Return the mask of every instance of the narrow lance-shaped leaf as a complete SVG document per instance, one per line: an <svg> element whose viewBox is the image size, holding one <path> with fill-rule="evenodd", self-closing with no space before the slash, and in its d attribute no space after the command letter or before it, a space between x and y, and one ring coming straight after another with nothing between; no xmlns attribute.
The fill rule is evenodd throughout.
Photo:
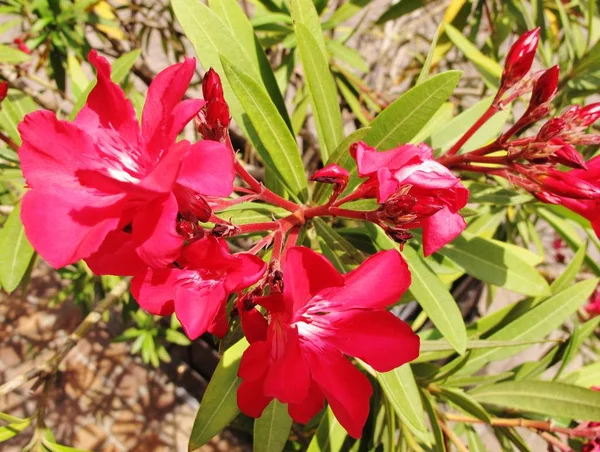
<svg viewBox="0 0 600 452"><path fill-rule="evenodd" d="M566 417L577 420L600 421L600 392L564 383L543 381L511 381L498 383L478 388L468 393L475 399L482 403L487 403L544 415Z"/></svg>
<svg viewBox="0 0 600 452"><path fill-rule="evenodd" d="M10 214L3 227L0 234L0 280L4 289L9 293L16 289L25 274L33 256L34 250L26 237L23 225L20 219L20 204L18 204Z"/></svg>
<svg viewBox="0 0 600 452"><path fill-rule="evenodd" d="M365 139L368 144L381 150L392 148L410 141L425 125L447 99L454 90L461 76L461 71L450 71L437 75L411 89L399 97L376 117L371 124L371 130Z"/></svg>
<svg viewBox="0 0 600 452"><path fill-rule="evenodd" d="M307 452L339 452L347 436L346 432L334 415L330 408L327 408L323 415L316 432L313 437L309 445Z"/></svg>
<svg viewBox="0 0 600 452"><path fill-rule="evenodd" d="M252 124L272 161L275 169L290 192L296 199L307 200L307 185L302 160L293 136L278 112L265 89L257 82L239 69L222 55L221 60L225 74L237 97L243 106L248 119Z"/></svg>
<svg viewBox="0 0 600 452"><path fill-rule="evenodd" d="M236 391L240 383L237 373L242 355L249 343L243 338L224 353L206 389L196 416L189 441L189 449L194 450L209 441L232 421L239 414Z"/></svg>
<svg viewBox="0 0 600 452"><path fill-rule="evenodd" d="M278 452L282 451L287 441L292 424L292 420L288 413L287 405L281 403L274 398L265 409L260 418L256 419L254 423L254 452Z"/></svg>
<svg viewBox="0 0 600 452"><path fill-rule="evenodd" d="M467 234L463 234L441 249L439 253L449 258L464 269L468 273L477 278L498 286L520 293L528 295L544 295L549 294L549 286L543 277L530 265L519 256L510 250L496 242Z"/></svg>
<svg viewBox="0 0 600 452"><path fill-rule="evenodd" d="M310 94L312 110L317 130L322 160L326 162L343 138L342 121L336 86L329 68L328 61L319 50L318 44L308 28L303 23L296 23L296 32L299 50Z"/></svg>
<svg viewBox="0 0 600 452"><path fill-rule="evenodd" d="M562 291L536 306L487 338L490 341L503 341L507 340L522 341L532 341L541 339L564 323L590 296L598 283L598 279L592 279L580 282ZM474 351L471 359L459 373L472 373L479 369L489 361L508 358L527 346L518 346L513 348L491 349Z"/></svg>
<svg viewBox="0 0 600 452"><path fill-rule="evenodd" d="M397 414L410 430L413 434L426 443L430 443L429 433L425 425L424 416L424 411L419 391L409 364L404 365L387 373L378 373L378 379L383 389L386 396Z"/></svg>

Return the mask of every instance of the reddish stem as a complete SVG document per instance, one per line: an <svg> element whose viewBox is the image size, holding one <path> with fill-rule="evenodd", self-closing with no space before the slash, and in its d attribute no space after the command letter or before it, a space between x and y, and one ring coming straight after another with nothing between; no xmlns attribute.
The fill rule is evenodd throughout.
<svg viewBox="0 0 600 452"><path fill-rule="evenodd" d="M5 133L0 132L0 140L6 143L10 148L16 152L18 152L19 148L19 147L11 138L4 134Z"/></svg>
<svg viewBox="0 0 600 452"><path fill-rule="evenodd" d="M274 222L252 223L236 226L238 229L238 234L236 235L243 234L275 230L279 230L281 227L280 221L272 221Z"/></svg>
<svg viewBox="0 0 600 452"><path fill-rule="evenodd" d="M460 149L474 134L478 129L482 126L494 115L499 111L498 107L493 103L488 109L467 131L451 148L446 155L451 156L455 155Z"/></svg>
<svg viewBox="0 0 600 452"><path fill-rule="evenodd" d="M253 177L243 166L240 161L234 158L234 167L236 172L244 182L248 184L253 191L258 195L258 199L262 200L268 203L285 209L291 212L296 211L300 206L279 196L267 188ZM235 156L235 151L231 142L229 135L226 136L226 144Z"/></svg>

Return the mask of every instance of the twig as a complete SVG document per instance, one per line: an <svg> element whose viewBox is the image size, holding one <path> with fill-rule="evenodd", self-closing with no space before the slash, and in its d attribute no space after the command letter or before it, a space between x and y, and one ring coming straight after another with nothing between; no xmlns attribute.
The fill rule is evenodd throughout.
<svg viewBox="0 0 600 452"><path fill-rule="evenodd" d="M468 448L464 445L460 439L447 425L443 419L439 416L439 424L447 438L453 443L460 452L469 452Z"/></svg>
<svg viewBox="0 0 600 452"><path fill-rule="evenodd" d="M595 437L600 431L600 427L586 428L582 428L578 427L572 428L561 427L553 425L552 421L531 420L522 418L491 418L489 425L500 427L522 427L542 431L552 432L564 434L570 437L576 436L579 437ZM476 418L459 414L449 413L443 414L447 420L454 422L486 424L486 422Z"/></svg>
<svg viewBox="0 0 600 452"><path fill-rule="evenodd" d="M562 442L557 438L551 435L550 433L546 432L537 432L539 435L541 437L552 446L556 447L563 452L572 452L573 450L572 448Z"/></svg>
<svg viewBox="0 0 600 452"><path fill-rule="evenodd" d="M77 344L82 339L88 334L92 327L100 321L103 313L113 305L128 289L131 278L124 278L118 285L113 288L105 298L98 303L90 313L86 316L73 333L71 333L65 342L58 351L41 365L22 374L12 379L0 386L0 396L8 394L27 382L37 378L44 379L54 374L58 368L60 364Z"/></svg>

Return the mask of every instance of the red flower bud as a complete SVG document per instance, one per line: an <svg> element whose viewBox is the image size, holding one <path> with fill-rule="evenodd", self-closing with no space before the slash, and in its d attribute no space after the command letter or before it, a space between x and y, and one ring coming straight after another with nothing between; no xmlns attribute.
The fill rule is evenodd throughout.
<svg viewBox="0 0 600 452"><path fill-rule="evenodd" d="M8 82L6 81L2 82L0 82L0 102L1 102L6 98L8 91Z"/></svg>
<svg viewBox="0 0 600 452"><path fill-rule="evenodd" d="M559 75L559 66L553 66L553 67L545 71L537 80L534 84L528 110L531 111L541 106L546 106L554 97L557 91Z"/></svg>
<svg viewBox="0 0 600 452"><path fill-rule="evenodd" d="M217 100L224 101L224 97L223 92L221 81L219 75L211 67L205 74L203 78L202 85L203 96L206 101Z"/></svg>
<svg viewBox="0 0 600 452"><path fill-rule="evenodd" d="M400 249L402 250L405 243L413 237L413 235L405 229L399 228L387 228L385 231L389 237L400 245Z"/></svg>
<svg viewBox="0 0 600 452"><path fill-rule="evenodd" d="M557 163L559 163L572 168L587 169L586 163L582 155L572 146L559 138L553 138L550 143L559 147L551 156L551 160Z"/></svg>
<svg viewBox="0 0 600 452"><path fill-rule="evenodd" d="M546 142L553 138L562 132L566 126L566 124L564 120L560 118L552 118L545 123L540 130L537 135L535 141L542 143Z"/></svg>
<svg viewBox="0 0 600 452"><path fill-rule="evenodd" d="M313 181L324 183L331 184L343 185L345 187L349 179L349 172L344 168L336 164L330 164L315 172L311 178L312 182Z"/></svg>
<svg viewBox="0 0 600 452"><path fill-rule="evenodd" d="M600 102L594 103L581 108L578 112L578 119L581 124L585 126L589 126L595 122L600 118Z"/></svg>
<svg viewBox="0 0 600 452"><path fill-rule="evenodd" d="M190 241L199 239L204 236L204 232L202 228L198 224L198 222L193 219L186 219L182 218L177 221L176 229L178 234L182 236L186 240Z"/></svg>
<svg viewBox="0 0 600 452"><path fill-rule="evenodd" d="M538 44L539 38L540 28L538 27L533 30L527 32L520 36L512 46L507 55L501 83L502 88L507 89L511 87L525 76L532 66Z"/></svg>
<svg viewBox="0 0 600 452"><path fill-rule="evenodd" d="M536 177L538 183L546 190L552 194L559 196L575 199L600 199L600 188L593 185L579 178L568 173L559 171L554 169L548 169L545 173L541 174Z"/></svg>
<svg viewBox="0 0 600 452"><path fill-rule="evenodd" d="M22 39L18 38L13 39L13 43L17 45L17 46L20 51L25 53L29 55L30 53L31 55L31 51L29 48Z"/></svg>
<svg viewBox="0 0 600 452"><path fill-rule="evenodd" d="M206 105L206 120L210 126L214 129L220 127L225 129L229 126L230 120L230 116L228 106L224 101L218 100L210 100Z"/></svg>

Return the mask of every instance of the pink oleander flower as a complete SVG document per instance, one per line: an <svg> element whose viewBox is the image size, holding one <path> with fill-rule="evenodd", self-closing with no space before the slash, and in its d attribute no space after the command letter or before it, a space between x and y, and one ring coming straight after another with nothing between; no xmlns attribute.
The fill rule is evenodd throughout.
<svg viewBox="0 0 600 452"><path fill-rule="evenodd" d="M97 82L86 103L73 122L61 121L51 111L38 111L27 115L19 126L23 144L19 151L24 176L30 189L23 199L21 216L27 236L37 251L54 267L61 267L94 254L112 231L131 230L132 246L147 265L159 267L172 263L178 258L184 239L176 230L178 214L201 216L206 215L206 204L200 195L225 196L231 194L234 178L233 155L224 145L209 140L191 144L185 140L177 142L177 135L204 105L204 101L195 99L181 101L194 73L195 59L187 59L162 71L150 85L140 127L133 106L117 83L111 82L109 62L92 50L88 58L97 70Z"/></svg>
<svg viewBox="0 0 600 452"><path fill-rule="evenodd" d="M229 295L255 284L265 272L266 263L258 257L250 254L230 254L227 243L223 239L207 236L185 247L176 267L158 269L146 268L133 278L131 286L132 294L142 308L154 315L169 315L175 313L187 336L193 340L208 331L220 337L227 332L226 302Z"/></svg>
<svg viewBox="0 0 600 452"><path fill-rule="evenodd" d="M386 372L415 359L419 353L419 338L407 325L385 309L397 302L410 285L410 274L406 264L397 251L380 252L367 259L356 270L344 275L340 274L324 256L304 247L295 247L288 250L283 267L284 291L253 300L268 310L267 320L255 309L240 308L243 328L251 344L242 357L238 374L243 381L238 390L238 406L243 413L258 418L269 402L274 398L288 405L289 414L296 422L305 423L321 410L326 399L336 417L353 438L360 437L369 412L369 401L372 391L368 378L351 364L345 355L360 358L379 372Z"/></svg>
<svg viewBox="0 0 600 452"><path fill-rule="evenodd" d="M430 255L455 238L465 229L466 223L458 211L465 206L468 200L469 192L447 168L433 160L432 150L426 144L414 145L409 144L387 151L379 152L374 148L368 146L363 142L359 142L351 150L357 164L359 176L369 178L363 183L374 186L374 193L379 203L383 203L383 213L389 216L394 214L399 225L406 229L422 227L424 254Z"/></svg>
<svg viewBox="0 0 600 452"><path fill-rule="evenodd" d="M26 44L21 38L16 38L12 41L17 47L20 51L30 55L32 52Z"/></svg>

